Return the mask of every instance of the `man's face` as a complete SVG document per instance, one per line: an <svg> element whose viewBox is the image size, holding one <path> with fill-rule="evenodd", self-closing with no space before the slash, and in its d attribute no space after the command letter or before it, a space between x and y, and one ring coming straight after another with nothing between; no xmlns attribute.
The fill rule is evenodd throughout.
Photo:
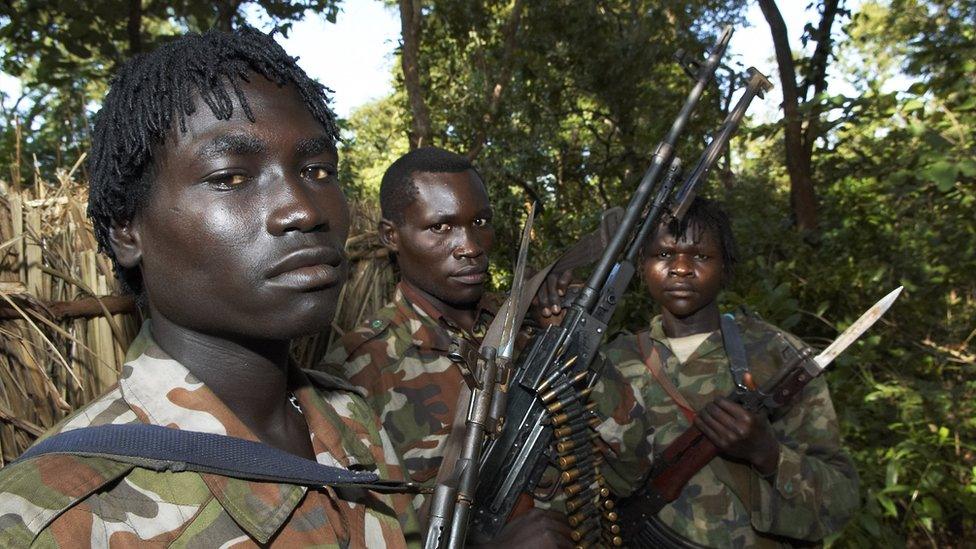
<svg viewBox="0 0 976 549"><path fill-rule="evenodd" d="M488 255L494 240L491 206L483 183L473 170L456 173L439 173L419 172L412 175L417 191L416 199L404 209L402 222L391 226L386 239L390 248L395 251L402 278L439 300L453 306L464 306L478 303L483 293L487 277Z"/></svg>
<svg viewBox="0 0 976 549"><path fill-rule="evenodd" d="M179 326L212 335L281 340L316 331L330 324L347 268L343 250L349 223L347 204L336 179L338 155L323 127L314 119L293 87L280 88L254 73L242 87L257 122L251 123L238 103L230 120L218 120L198 98L195 113L187 119L185 134L175 128L157 154L151 197L130 223L136 239L145 290L154 314L161 314Z"/></svg>
<svg viewBox="0 0 976 549"><path fill-rule="evenodd" d="M721 248L715 234L691 225L678 240L662 224L657 230L650 244L646 249L642 267L644 278L652 298L674 317L683 318L696 313L715 301L724 283L724 273Z"/></svg>

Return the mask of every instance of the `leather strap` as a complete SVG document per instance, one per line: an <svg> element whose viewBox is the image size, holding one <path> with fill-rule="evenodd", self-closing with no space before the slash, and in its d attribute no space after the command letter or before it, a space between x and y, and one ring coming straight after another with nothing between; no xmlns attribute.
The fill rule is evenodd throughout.
<svg viewBox="0 0 976 549"><path fill-rule="evenodd" d="M657 355L657 353L653 353L654 346L652 344L648 350L648 344L650 344L650 336L646 333L642 333L637 336L639 350L643 359L645 365L655 379L674 402L689 422L692 422L697 414L685 397L679 392L677 388L662 370L662 362Z"/></svg>

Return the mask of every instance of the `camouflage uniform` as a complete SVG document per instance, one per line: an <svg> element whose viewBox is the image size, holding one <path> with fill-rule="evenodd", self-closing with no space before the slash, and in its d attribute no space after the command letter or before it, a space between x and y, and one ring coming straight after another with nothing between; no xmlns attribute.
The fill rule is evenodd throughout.
<svg viewBox="0 0 976 549"><path fill-rule="evenodd" d="M297 485L252 481L195 472L157 472L102 458L49 454L12 465L0 471L0 546L97 546L252 547L257 545L343 547L400 547L419 542L419 527L407 495L388 496L356 489L310 489ZM204 385L182 365L165 354L152 340L147 323L131 348L118 385L56 426L49 434L95 425L142 423L257 440L251 431ZM388 438L361 398L343 383L314 372L310 374L319 392L303 372L293 368L294 393L306 419L318 463L376 471L383 479L403 476Z"/></svg>
<svg viewBox="0 0 976 549"><path fill-rule="evenodd" d="M823 377L811 381L797 401L771 418L774 432L781 444L777 471L767 479L747 465L717 458L693 477L677 500L662 509L658 517L674 531L695 542L713 547L772 547L789 545L791 540L817 541L841 529L859 505L857 473L841 445L837 418ZM618 337L603 350L613 366L592 393L603 421L597 430L609 445L607 463L602 468L610 486L618 495L629 495L650 467L650 456L662 450L690 426L689 420L651 374L643 360L655 360L694 410L699 410L719 396L730 395L734 386L720 330L710 335L682 365L671 351L662 327L660 316L652 320L650 332ZM753 377L760 386L782 366L775 336L780 330L746 314L736 317ZM784 334L798 348L805 346L798 338Z"/></svg>
<svg viewBox="0 0 976 549"><path fill-rule="evenodd" d="M477 348L495 313L488 297L482 300L474 329L470 333L455 325L407 283L401 282L397 287L391 302L378 311L362 326L345 334L324 359L325 368L337 372L365 392L367 401L380 418L412 481L433 485L457 409L457 402L463 378L458 366L446 357L453 338L464 339Z"/></svg>

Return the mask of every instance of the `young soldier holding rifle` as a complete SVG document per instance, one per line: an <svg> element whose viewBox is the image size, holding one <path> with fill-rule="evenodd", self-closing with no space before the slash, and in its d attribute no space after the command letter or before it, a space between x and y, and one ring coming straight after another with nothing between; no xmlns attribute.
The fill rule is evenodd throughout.
<svg viewBox="0 0 976 549"><path fill-rule="evenodd" d="M737 260L735 242L727 216L714 202L697 198L680 222L662 223L643 247L640 268L650 297L661 306L661 314L652 319L649 330L619 337L603 349L618 375L607 375L595 386L592 396L603 422L597 429L609 447L602 471L614 493L628 497L646 481L653 459L692 425L718 448L719 456L695 474L675 499L656 514L654 544L677 547L775 547L814 543L841 529L859 505L857 474L841 443L837 420L825 381L820 376L809 382L795 400L771 414L754 413L728 397L739 384L754 390L783 369L786 353L807 348L802 341L748 314L720 315L716 297L732 277Z"/></svg>

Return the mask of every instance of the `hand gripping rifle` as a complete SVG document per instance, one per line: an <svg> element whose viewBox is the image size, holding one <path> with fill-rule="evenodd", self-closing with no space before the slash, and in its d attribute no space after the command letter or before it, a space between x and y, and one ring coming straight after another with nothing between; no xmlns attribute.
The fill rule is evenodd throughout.
<svg viewBox="0 0 976 549"><path fill-rule="evenodd" d="M452 360L464 364L475 363L473 375L464 376L471 391L464 435L459 458L453 465L453 471L449 478L435 487L431 502L425 549L456 548L464 546L478 479L478 466L485 439L496 432L495 426L504 410L492 405L500 391L499 386L507 383L510 361L514 351L514 342L520 325L517 307L511 305L522 300L526 258L535 212L535 205L533 202L524 228L510 296L486 334L479 353L469 359L468 353L458 349L452 352ZM450 466L445 458L442 467Z"/></svg>
<svg viewBox="0 0 976 549"><path fill-rule="evenodd" d="M692 425L655 458L647 479L635 493L619 502L624 539L636 547L687 547L675 533L656 519L656 515L664 506L678 498L687 482L719 453L717 447ZM863 314L820 354L814 357L809 349L798 351L783 338L784 365L776 375L756 391L745 387L737 387L730 397L748 410L769 412L787 405L842 352L855 341L887 311L901 292L900 286L884 297Z"/></svg>
<svg viewBox="0 0 976 549"><path fill-rule="evenodd" d="M500 431L489 443L482 457L474 520L475 529L484 537L492 538L503 528L521 493L534 490L548 462L554 437L558 437L557 451L561 482L575 482L566 488L574 539L584 546L600 540L595 524L601 515L612 522L616 517L609 499L598 506L595 495L609 495L599 486L600 476L593 474L597 459L585 431L594 423L592 405L585 405L585 395L602 373L603 360L593 361L619 299L635 273L635 262L643 243L666 215L682 215L691 204L695 191L735 131L752 99L772 87L765 76L750 68L751 79L743 95L715 135L672 203L669 198L681 164L672 151L701 95L713 75L731 37L731 28L727 28L699 67L695 84L664 140L658 146L652 160L627 207L618 228L579 295L574 300L560 326L550 326L534 342L504 389L507 399ZM650 199L666 167L668 171L652 203ZM620 543L613 530L603 542ZM582 381L587 389L575 390ZM627 246L623 259L617 260Z"/></svg>

